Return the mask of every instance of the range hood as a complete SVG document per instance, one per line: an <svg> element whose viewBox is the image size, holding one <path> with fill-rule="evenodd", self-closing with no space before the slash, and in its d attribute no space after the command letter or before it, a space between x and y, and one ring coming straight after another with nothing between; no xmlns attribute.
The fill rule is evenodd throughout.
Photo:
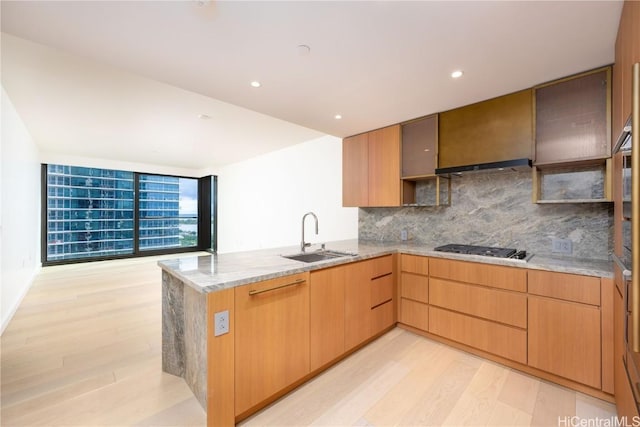
<svg viewBox="0 0 640 427"><path fill-rule="evenodd" d="M438 175L447 175L468 172L521 169L530 168L532 164L533 132L533 91L529 89L445 112L439 114L438 155L438 168L434 171Z"/></svg>
<svg viewBox="0 0 640 427"><path fill-rule="evenodd" d="M503 161L484 163L469 165L457 166L442 168L437 168L435 171L436 175L441 175L460 174L464 172L481 172L509 170L511 171L531 169L532 161L527 158L522 158L520 159L516 159Z"/></svg>

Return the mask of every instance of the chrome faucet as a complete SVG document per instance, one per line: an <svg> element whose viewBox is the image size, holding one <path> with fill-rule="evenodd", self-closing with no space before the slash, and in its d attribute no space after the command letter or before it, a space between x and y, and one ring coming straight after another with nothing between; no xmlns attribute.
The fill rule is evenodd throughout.
<svg viewBox="0 0 640 427"><path fill-rule="evenodd" d="M306 247L312 246L311 245L311 243L306 243L305 240L305 220L308 215L312 215L315 220L315 230L316 236L318 233L318 219L316 215L312 212L307 212L309 213L304 214L302 218L302 233L301 248L301 252L305 252Z"/></svg>

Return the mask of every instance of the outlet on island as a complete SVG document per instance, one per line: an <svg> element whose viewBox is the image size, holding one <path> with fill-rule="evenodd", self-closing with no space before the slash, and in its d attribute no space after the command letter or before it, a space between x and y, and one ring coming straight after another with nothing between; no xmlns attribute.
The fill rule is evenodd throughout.
<svg viewBox="0 0 640 427"><path fill-rule="evenodd" d="M214 314L214 336L218 336L229 333L229 310L218 312Z"/></svg>

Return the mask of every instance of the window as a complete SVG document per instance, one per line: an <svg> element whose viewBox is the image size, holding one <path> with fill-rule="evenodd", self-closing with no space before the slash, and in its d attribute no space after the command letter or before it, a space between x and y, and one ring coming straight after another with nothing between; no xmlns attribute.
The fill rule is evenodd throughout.
<svg viewBox="0 0 640 427"><path fill-rule="evenodd" d="M132 254L134 249L134 173L100 169L55 165L50 165L47 174L47 221L46 225L47 261L127 254Z"/></svg>
<svg viewBox="0 0 640 427"><path fill-rule="evenodd" d="M141 251L146 250L181 247L198 247L198 180L194 179L155 175L139 175L139 246Z"/></svg>
<svg viewBox="0 0 640 427"><path fill-rule="evenodd" d="M216 228L216 176L197 179L161 175L141 174L126 171L59 165L43 165L43 223L43 264L95 259L100 259L204 249L215 250ZM203 194L199 197L199 188Z"/></svg>

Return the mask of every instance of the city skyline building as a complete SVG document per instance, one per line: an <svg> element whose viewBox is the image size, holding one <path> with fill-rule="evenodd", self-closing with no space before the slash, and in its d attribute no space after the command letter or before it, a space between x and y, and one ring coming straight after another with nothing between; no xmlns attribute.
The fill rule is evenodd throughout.
<svg viewBox="0 0 640 427"><path fill-rule="evenodd" d="M137 174L138 190L138 203L136 216L136 174L132 172L62 165L47 165L47 228L46 233L47 261L54 261L135 254L135 225L138 224L138 251L148 251L193 246L197 232L195 226L181 223L186 221L180 214L181 181L186 188L197 180L159 175ZM197 212L186 216L197 224ZM185 240L185 235L192 238ZM197 202L197 186L195 196ZM181 226L188 230L181 230Z"/></svg>

